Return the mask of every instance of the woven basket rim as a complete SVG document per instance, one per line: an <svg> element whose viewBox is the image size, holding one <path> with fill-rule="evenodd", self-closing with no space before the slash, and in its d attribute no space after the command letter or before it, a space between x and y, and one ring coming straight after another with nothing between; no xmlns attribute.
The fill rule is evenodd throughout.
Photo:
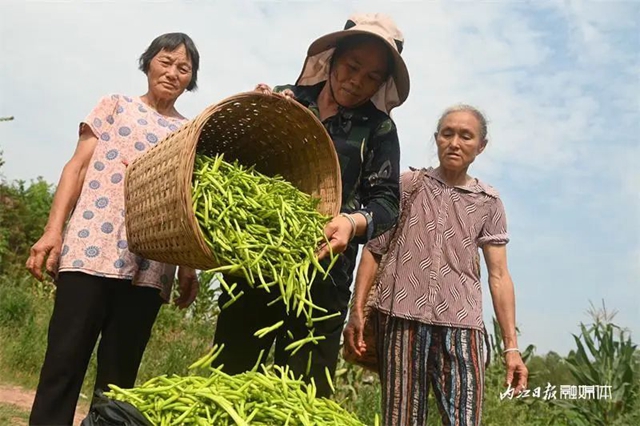
<svg viewBox="0 0 640 426"><path fill-rule="evenodd" d="M294 107L298 108L317 125L331 145L333 149L330 150L331 160L335 166L335 169L338 175L338 184L336 188L336 196L337 200L342 200L342 181L341 170L338 155L333 140L321 121L314 113L294 99L285 96L280 93L272 92L268 94L258 91L246 91L229 96L206 108L198 115L184 125L185 126L196 120L200 121L196 126L196 141L198 141L204 127L213 114L230 103L240 101L245 101L252 98L261 97L265 98L274 97L278 98L284 102L292 103ZM338 203L332 216L338 216L341 206ZM190 172L192 176L194 161L191 161ZM194 156L197 152L197 143L194 152ZM195 216L195 212L191 211Z"/></svg>

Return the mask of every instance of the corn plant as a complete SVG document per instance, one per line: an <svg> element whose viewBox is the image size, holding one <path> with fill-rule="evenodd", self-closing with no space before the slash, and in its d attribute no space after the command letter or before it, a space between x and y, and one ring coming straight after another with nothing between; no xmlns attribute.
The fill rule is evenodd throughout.
<svg viewBox="0 0 640 426"><path fill-rule="evenodd" d="M612 322L615 313L608 313L603 303L602 310L589 310L594 322L590 325L580 324L581 335L573 335L577 349L567 357L568 366L572 375L580 386L611 386L609 395L598 395L593 399L575 399L553 401L556 405L571 410L573 425L609 425L629 412L635 404L639 394L639 367L636 352L637 345L633 344L629 333Z"/></svg>

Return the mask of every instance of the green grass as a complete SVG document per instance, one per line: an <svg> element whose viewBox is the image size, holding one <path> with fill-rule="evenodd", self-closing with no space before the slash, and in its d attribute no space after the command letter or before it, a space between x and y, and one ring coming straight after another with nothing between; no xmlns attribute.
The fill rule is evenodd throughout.
<svg viewBox="0 0 640 426"><path fill-rule="evenodd" d="M46 347L46 340L47 328L53 302L47 296L41 295L28 286L23 288L23 282L18 281L2 280L0 284L0 348L0 370L4 383L10 383L33 389L37 383L39 371L43 361Z"/></svg>
<svg viewBox="0 0 640 426"><path fill-rule="evenodd" d="M0 349L0 371L3 382L22 386L28 388L35 388L46 349L47 329L53 306L53 299L48 291L37 291L37 284L31 281L11 280L0 276ZM188 365L207 351L208 345L212 342L215 322L191 319L186 317L186 312L165 304L161 309L143 360L139 374L139 382L160 374L184 374ZM91 396L96 370L95 352L88 368L82 391L87 397Z"/></svg>
<svg viewBox="0 0 640 426"><path fill-rule="evenodd" d="M7 404L0 402L0 426L18 426L27 425L28 423L29 412L27 410L23 410L15 406Z"/></svg>

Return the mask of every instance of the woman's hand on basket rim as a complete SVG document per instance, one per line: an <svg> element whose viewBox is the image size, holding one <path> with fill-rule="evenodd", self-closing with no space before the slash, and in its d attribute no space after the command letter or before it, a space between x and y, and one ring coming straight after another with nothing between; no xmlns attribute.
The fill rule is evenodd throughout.
<svg viewBox="0 0 640 426"><path fill-rule="evenodd" d="M289 100L294 100L295 98L293 91L289 89L286 89L280 93L273 92L272 88L268 85L263 83L259 83L254 90L263 94L281 96Z"/></svg>
<svg viewBox="0 0 640 426"><path fill-rule="evenodd" d="M175 305L182 309L186 308L191 305L196 298L199 290L199 281L195 269L182 266L178 266L178 275L179 297L174 301Z"/></svg>

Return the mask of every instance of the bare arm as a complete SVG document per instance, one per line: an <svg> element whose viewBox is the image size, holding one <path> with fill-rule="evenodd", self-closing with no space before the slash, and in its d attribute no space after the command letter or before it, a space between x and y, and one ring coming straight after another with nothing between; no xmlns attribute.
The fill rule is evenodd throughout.
<svg viewBox="0 0 640 426"><path fill-rule="evenodd" d="M61 176L53 201L48 221L44 231L49 231L62 232L65 222L76 203L79 197L81 190L90 161L97 144L97 139L89 127L85 125L81 134L75 151L72 157L66 164L63 169Z"/></svg>
<svg viewBox="0 0 640 426"><path fill-rule="evenodd" d="M363 250L360 262L358 267L356 276L352 309L361 311L364 309L380 263L380 256L374 254L365 246Z"/></svg>
<svg viewBox="0 0 640 426"><path fill-rule="evenodd" d="M487 244L482 247L489 275L489 286L495 313L502 332L505 349L518 348L515 321L515 297L514 286L507 265L506 245L497 245ZM518 393L527 386L528 372L519 352L515 351L505 352L506 376L506 384L513 387Z"/></svg>
<svg viewBox="0 0 640 426"><path fill-rule="evenodd" d="M46 268L47 272L53 274L58 263L62 242L62 235L65 223L71 211L78 200L90 161L97 144L97 139L88 126L84 126L75 151L72 157L63 168L60 180L54 196L48 220L42 237L32 247L26 265L27 269L39 280L43 280L42 267L47 255Z"/></svg>
<svg viewBox="0 0 640 426"><path fill-rule="evenodd" d="M502 332L505 349L518 347L515 326L515 297L514 286L508 270L507 263L506 245L495 245L487 244L482 248L487 266L489 277L489 286L495 313Z"/></svg>
<svg viewBox="0 0 640 426"><path fill-rule="evenodd" d="M346 350L359 356L366 350L363 334L365 318L363 312L380 263L380 257L374 254L364 246L356 277L353 301L348 323L344 331Z"/></svg>

